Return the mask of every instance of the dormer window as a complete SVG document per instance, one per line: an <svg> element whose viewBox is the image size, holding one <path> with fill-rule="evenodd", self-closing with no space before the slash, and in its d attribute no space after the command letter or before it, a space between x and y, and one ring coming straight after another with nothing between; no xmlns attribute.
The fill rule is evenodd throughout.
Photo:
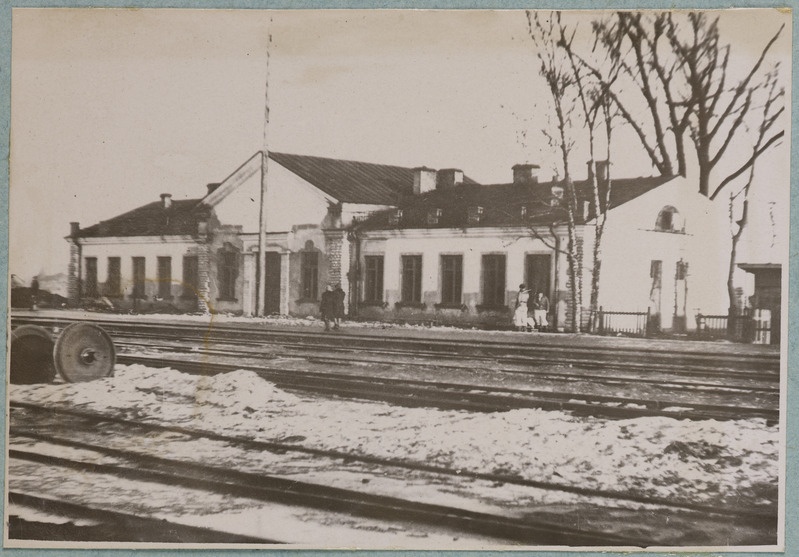
<svg viewBox="0 0 799 557"><path fill-rule="evenodd" d="M527 218L528 214L528 209L527 205L521 205L519 214L521 219L524 220Z"/></svg>
<svg viewBox="0 0 799 557"><path fill-rule="evenodd" d="M672 206L666 206L659 212L655 225L655 230L669 232L684 232L684 222L676 208Z"/></svg>
<svg viewBox="0 0 799 557"><path fill-rule="evenodd" d="M483 207L479 206L469 206L467 212L467 221L469 225L472 225L480 223L482 218L483 212Z"/></svg>
<svg viewBox="0 0 799 557"><path fill-rule="evenodd" d="M402 209L397 209L389 214L389 225L394 226L399 225L402 219L403 213Z"/></svg>
<svg viewBox="0 0 799 557"><path fill-rule="evenodd" d="M562 202L564 197L564 188L560 185L556 184L551 187L550 192L551 195L550 200L550 205L553 207L559 206Z"/></svg>
<svg viewBox="0 0 799 557"><path fill-rule="evenodd" d="M426 221L428 226L438 225L442 214L442 209L437 208L428 210L427 215Z"/></svg>

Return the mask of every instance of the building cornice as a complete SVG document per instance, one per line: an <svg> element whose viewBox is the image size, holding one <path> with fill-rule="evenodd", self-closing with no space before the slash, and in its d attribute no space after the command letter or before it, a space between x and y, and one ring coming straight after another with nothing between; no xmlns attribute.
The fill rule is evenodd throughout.
<svg viewBox="0 0 799 557"><path fill-rule="evenodd" d="M413 239L450 238L454 236L461 238L482 238L491 237L514 238L527 237L535 239L537 234L531 232L530 227L520 226L504 226L502 227L443 228L394 229L361 231L359 235L363 239L379 240L392 239ZM543 237L552 236L549 227L535 227L536 232ZM566 224L555 228L557 234L562 235L567 233ZM587 225L576 225L578 230L583 228Z"/></svg>
<svg viewBox="0 0 799 557"><path fill-rule="evenodd" d="M81 245L118 245L155 244L177 244L182 243L203 244L204 240L188 235L170 235L166 236L142 236L120 237L94 237L76 238Z"/></svg>

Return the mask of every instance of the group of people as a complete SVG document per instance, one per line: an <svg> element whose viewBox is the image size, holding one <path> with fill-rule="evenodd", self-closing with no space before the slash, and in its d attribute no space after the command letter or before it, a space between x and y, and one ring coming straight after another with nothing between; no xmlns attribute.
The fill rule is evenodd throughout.
<svg viewBox="0 0 799 557"><path fill-rule="evenodd" d="M549 300L544 293L539 291L532 295L529 289L526 288L525 284L520 284L514 315L514 325L518 331L530 331L534 330L543 331L548 327L548 322L547 318L550 308L550 304Z"/></svg>
<svg viewBox="0 0 799 557"><path fill-rule="evenodd" d="M325 331L331 330L331 321L333 324L333 329L338 330L345 313L344 301L345 299L345 293L340 284L336 284L335 289L329 283L322 294L320 302L320 313L325 325Z"/></svg>

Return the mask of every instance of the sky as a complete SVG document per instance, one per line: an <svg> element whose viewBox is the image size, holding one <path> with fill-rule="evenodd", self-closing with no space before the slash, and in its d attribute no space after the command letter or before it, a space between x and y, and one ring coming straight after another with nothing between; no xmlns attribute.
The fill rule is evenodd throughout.
<svg viewBox="0 0 799 557"><path fill-rule="evenodd" d="M160 193L172 193L175 199L202 197L207 183L221 181L265 144L276 151L415 167L458 168L482 183L510 182L512 165L527 162L541 164L545 175L550 174L557 159L541 131L550 125L548 94L537 71L538 67L524 11L314 10L14 9L12 15L11 121L9 271L28 281L36 273L66 272L70 220L85 227L157 199ZM791 18L774 10L746 11L720 11L722 35L731 40L738 60L750 62L781 24ZM772 234L771 215L763 208L776 207L775 228L787 230L789 145L785 142L762 164L757 191L763 209L753 215L753 225ZM655 174L627 129L619 129L620 152L625 154L613 163L618 177ZM775 45L768 62L782 61L784 83L789 85L790 28ZM269 125L264 132L267 49L269 53ZM577 148L572 164L579 178L588 155ZM586 30L595 11L569 15Z"/></svg>

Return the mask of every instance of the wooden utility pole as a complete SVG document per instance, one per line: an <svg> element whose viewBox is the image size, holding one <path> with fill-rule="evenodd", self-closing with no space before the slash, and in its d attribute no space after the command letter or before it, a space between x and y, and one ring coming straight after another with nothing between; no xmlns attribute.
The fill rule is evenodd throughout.
<svg viewBox="0 0 799 557"><path fill-rule="evenodd" d="M271 30L272 22L270 17L266 55L266 66L263 138L261 156L261 178L259 224L258 259L256 264L257 292L257 301L255 315L260 316L266 315L266 290L265 269L266 237L267 223L266 214L268 171L268 159L269 155L268 144L268 131L270 115L269 106L269 77L270 47L272 40Z"/></svg>

